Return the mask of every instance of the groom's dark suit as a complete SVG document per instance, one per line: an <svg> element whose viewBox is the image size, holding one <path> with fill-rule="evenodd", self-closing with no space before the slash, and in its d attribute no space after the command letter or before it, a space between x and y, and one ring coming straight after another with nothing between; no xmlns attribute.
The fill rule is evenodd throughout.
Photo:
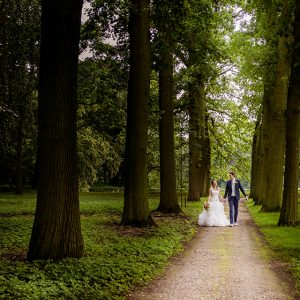
<svg viewBox="0 0 300 300"><path fill-rule="evenodd" d="M232 182L231 180L227 181L225 191L224 197L225 199L228 195L228 200L230 211L230 223L233 224L233 222L237 223L238 210L238 206L240 198L240 189L241 191L245 197L247 197L245 192L239 180L235 179L234 188L234 194L236 195L232 195L233 193L232 186Z"/></svg>

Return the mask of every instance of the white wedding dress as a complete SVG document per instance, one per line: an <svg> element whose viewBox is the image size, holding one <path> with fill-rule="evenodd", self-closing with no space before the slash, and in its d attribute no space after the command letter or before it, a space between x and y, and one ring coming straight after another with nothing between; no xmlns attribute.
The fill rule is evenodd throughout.
<svg viewBox="0 0 300 300"><path fill-rule="evenodd" d="M201 226L227 226L231 225L225 214L224 207L223 203L219 201L219 199L220 189L216 190L212 188L210 190L210 195L211 197L209 201L209 207L207 210L203 208L203 211L199 216L198 224Z"/></svg>

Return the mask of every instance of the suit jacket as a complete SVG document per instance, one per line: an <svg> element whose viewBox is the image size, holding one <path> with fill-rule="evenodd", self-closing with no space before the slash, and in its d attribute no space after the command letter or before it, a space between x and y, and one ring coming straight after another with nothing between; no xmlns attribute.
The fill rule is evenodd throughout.
<svg viewBox="0 0 300 300"><path fill-rule="evenodd" d="M246 194L239 180L235 179L235 198L236 196L237 200L240 200L240 189L241 191L246 198ZM232 194L232 184L230 179L228 182L227 180L225 191L224 198L226 198L228 196L230 198Z"/></svg>

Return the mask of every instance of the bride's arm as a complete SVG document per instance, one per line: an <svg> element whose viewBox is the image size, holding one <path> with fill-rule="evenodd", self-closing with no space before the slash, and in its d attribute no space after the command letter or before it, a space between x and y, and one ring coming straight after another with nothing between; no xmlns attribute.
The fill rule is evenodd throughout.
<svg viewBox="0 0 300 300"><path fill-rule="evenodd" d="M210 202L211 198L212 194L211 196L212 191L211 193L211 187L209 190L208 200L206 201Z"/></svg>
<svg viewBox="0 0 300 300"><path fill-rule="evenodd" d="M225 202L225 200L221 195L221 189L219 188L218 187L219 191L219 196L218 194L219 198L220 203L221 202Z"/></svg>

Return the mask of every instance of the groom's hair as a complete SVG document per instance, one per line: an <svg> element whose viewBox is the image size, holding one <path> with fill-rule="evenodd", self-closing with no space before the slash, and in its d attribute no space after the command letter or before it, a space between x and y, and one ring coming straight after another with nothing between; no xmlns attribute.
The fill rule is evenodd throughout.
<svg viewBox="0 0 300 300"><path fill-rule="evenodd" d="M231 171L228 173L232 175L235 176L235 173Z"/></svg>

